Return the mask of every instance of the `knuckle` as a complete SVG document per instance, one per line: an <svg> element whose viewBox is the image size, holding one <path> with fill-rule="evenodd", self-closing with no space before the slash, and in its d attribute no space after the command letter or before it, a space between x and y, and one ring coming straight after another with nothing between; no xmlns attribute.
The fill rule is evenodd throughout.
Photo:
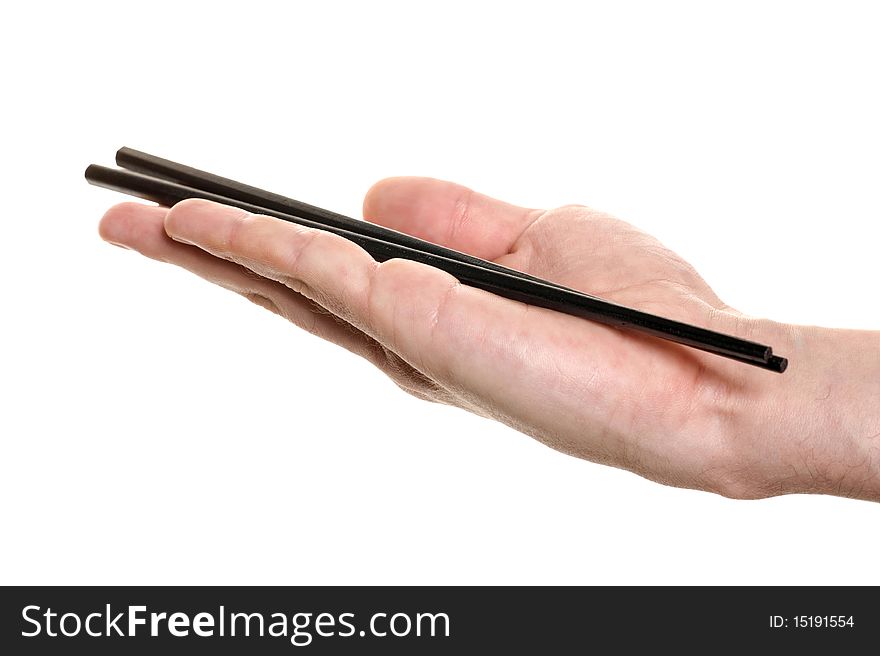
<svg viewBox="0 0 880 656"><path fill-rule="evenodd" d="M300 294L304 286L302 279L302 268L310 251L314 248L314 244L320 233L317 231L294 225L291 234L291 239L282 248L279 258L280 269L284 277L284 284Z"/></svg>
<svg viewBox="0 0 880 656"><path fill-rule="evenodd" d="M400 259L391 259L381 262L375 263L369 275L365 307L365 321L367 326L373 334L383 338L391 344L396 344L396 336L394 332L394 321L390 322L390 327L385 325L383 317L394 314L393 307L389 308L389 298L394 299L396 295L393 289L388 289L389 285L397 278L398 272L403 273L411 263Z"/></svg>
<svg viewBox="0 0 880 656"><path fill-rule="evenodd" d="M449 224L449 233L446 238L449 242L453 242L457 236L471 220L473 201L475 192L469 188L465 188L461 192L455 202L453 212L453 219Z"/></svg>
<svg viewBox="0 0 880 656"><path fill-rule="evenodd" d="M221 251L226 254L234 254L243 252L246 244L248 229L254 222L255 217L242 209L236 216L228 221L226 230L220 240L219 247Z"/></svg>

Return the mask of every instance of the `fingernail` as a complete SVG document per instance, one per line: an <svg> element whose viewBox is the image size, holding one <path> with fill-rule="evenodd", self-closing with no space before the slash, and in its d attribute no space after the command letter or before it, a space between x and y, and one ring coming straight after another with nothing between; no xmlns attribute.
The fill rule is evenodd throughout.
<svg viewBox="0 0 880 656"><path fill-rule="evenodd" d="M114 246L127 250L132 250L127 246L123 244L108 240L106 240L107 242L108 243Z"/></svg>

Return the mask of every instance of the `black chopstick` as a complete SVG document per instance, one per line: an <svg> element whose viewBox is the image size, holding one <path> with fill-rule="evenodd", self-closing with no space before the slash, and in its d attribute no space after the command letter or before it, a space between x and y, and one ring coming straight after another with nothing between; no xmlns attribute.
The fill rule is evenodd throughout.
<svg viewBox="0 0 880 656"><path fill-rule="evenodd" d="M631 329L780 373L786 369L787 360L773 355L770 347L642 312L571 290L474 264L449 258L306 218L151 176L128 171L93 165L86 170L86 178L90 183L170 206L187 198L202 198L338 234L358 244L378 261L396 258L410 259L443 269L465 284L489 291L501 296L566 313L616 327ZM363 223L350 218L356 229Z"/></svg>

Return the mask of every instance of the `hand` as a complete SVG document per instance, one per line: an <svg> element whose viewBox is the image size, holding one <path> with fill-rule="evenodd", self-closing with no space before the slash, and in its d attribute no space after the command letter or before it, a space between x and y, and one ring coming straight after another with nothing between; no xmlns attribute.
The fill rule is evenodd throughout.
<svg viewBox="0 0 880 656"><path fill-rule="evenodd" d="M204 201L188 200L169 209L126 202L109 210L99 226L103 239L179 266L242 295L307 330L369 359L405 390L420 398L451 404L497 419L571 455L625 468L662 483L714 491L737 499L793 492L819 492L880 499L880 347L880 334L787 326L745 316L724 304L689 264L631 225L583 206L570 206L544 211L511 206L450 183L420 178L394 178L377 183L366 196L363 213L374 222L632 307L773 346L791 360L787 373L778 375L681 346L505 299L461 284L443 271L401 259L377 264L363 250L341 237Z"/></svg>

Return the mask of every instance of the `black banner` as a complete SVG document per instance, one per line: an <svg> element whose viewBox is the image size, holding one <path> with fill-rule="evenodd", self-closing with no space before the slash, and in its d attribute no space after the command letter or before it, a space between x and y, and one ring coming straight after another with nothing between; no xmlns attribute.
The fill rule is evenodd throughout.
<svg viewBox="0 0 880 656"><path fill-rule="evenodd" d="M603 646L629 650L643 646L697 653L749 649L841 650L879 643L878 588L794 587L790 588L628 587L478 587L10 587L2 589L0 654L94 654L161 653L333 654L356 653L411 654L468 653L475 649L521 653L584 653Z"/></svg>

